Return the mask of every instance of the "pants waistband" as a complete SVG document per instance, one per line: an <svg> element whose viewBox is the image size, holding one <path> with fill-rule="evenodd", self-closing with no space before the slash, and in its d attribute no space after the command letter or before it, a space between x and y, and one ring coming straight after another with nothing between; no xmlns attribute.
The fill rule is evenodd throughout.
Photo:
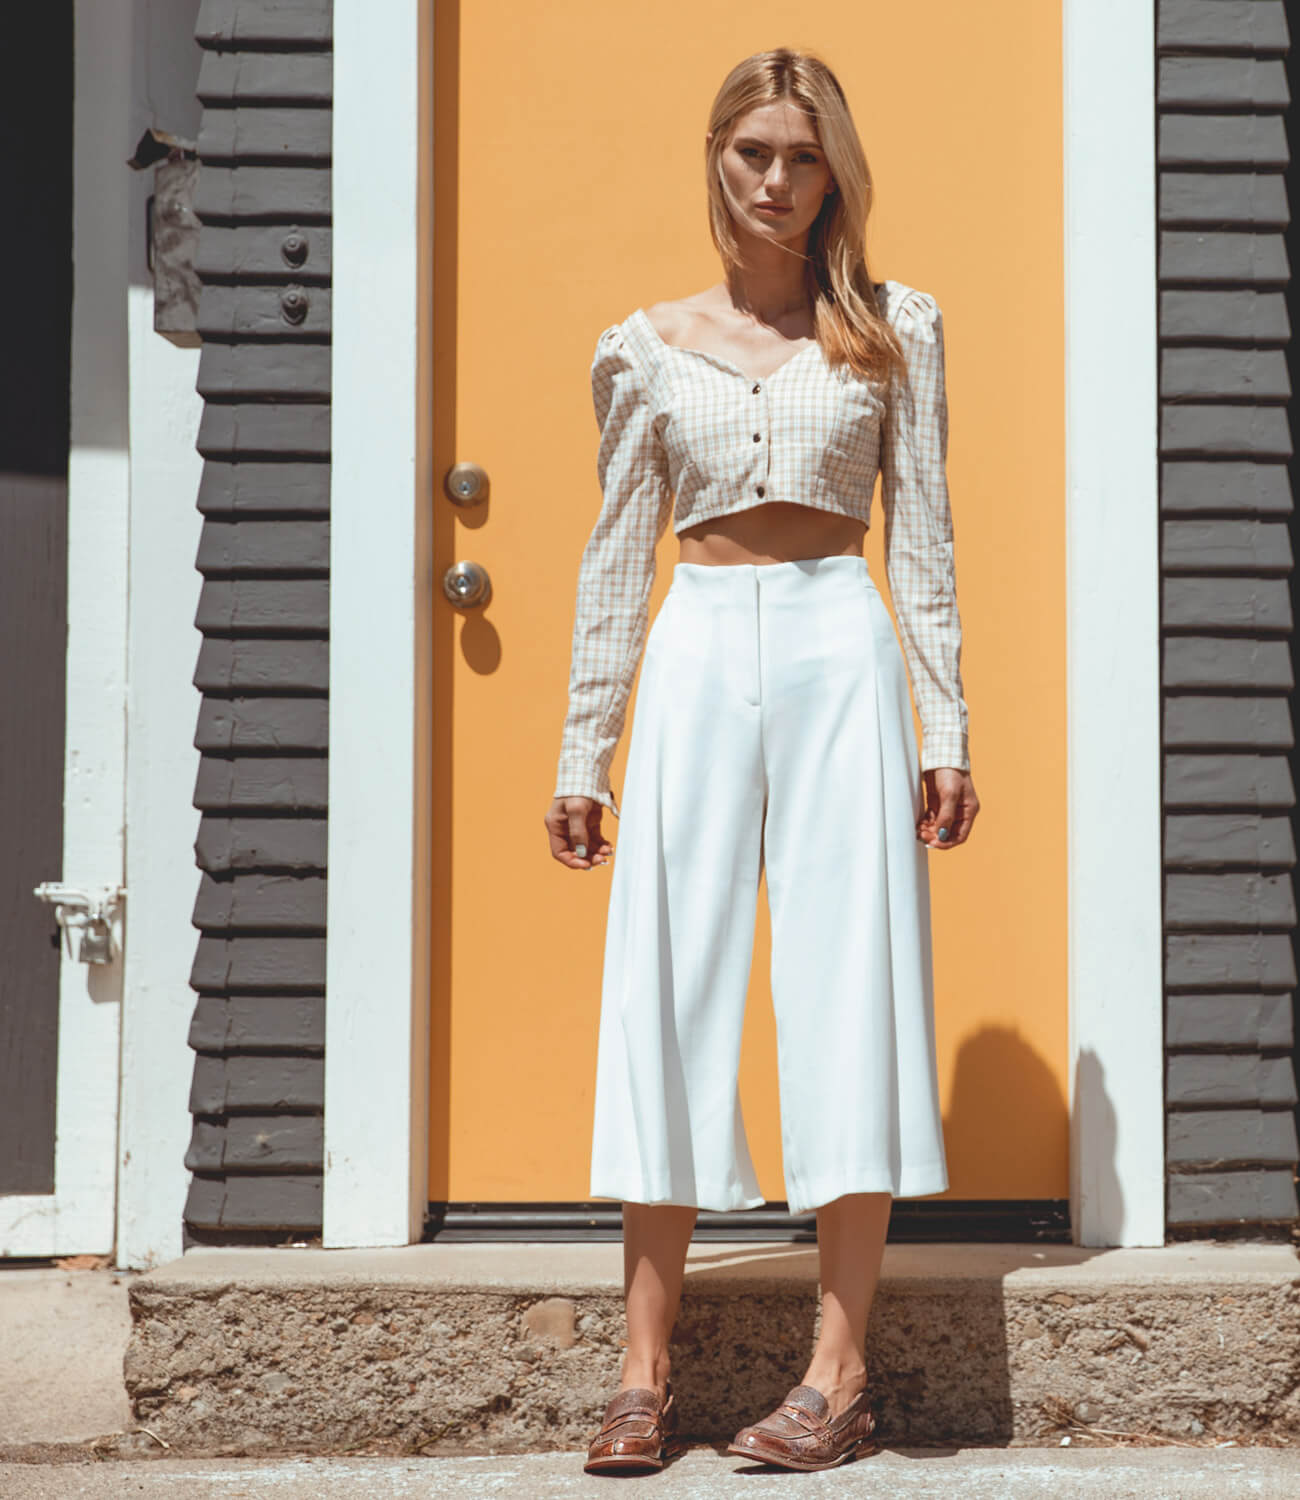
<svg viewBox="0 0 1300 1500"><path fill-rule="evenodd" d="M716 600L767 597L773 600L859 590L866 586L875 587L865 557L858 555L831 555L814 558L763 564L745 563L714 565L677 562L674 566L669 592L680 595L710 597Z"/></svg>

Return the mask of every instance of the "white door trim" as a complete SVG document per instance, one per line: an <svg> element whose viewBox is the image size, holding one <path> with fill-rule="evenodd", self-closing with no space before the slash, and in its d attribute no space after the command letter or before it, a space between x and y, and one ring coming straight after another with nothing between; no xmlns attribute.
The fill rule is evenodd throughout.
<svg viewBox="0 0 1300 1500"><path fill-rule="evenodd" d="M80 886L121 885L124 869L125 725L128 507L127 318L127 156L132 53L131 0L76 0L73 145L73 283L67 582L68 602L63 871L34 871L32 884L57 879ZM68 956L65 945L60 972L54 1193L0 1196L0 1256L109 1253L114 1246L122 960L90 966Z"/></svg>
<svg viewBox="0 0 1300 1500"><path fill-rule="evenodd" d="M427 1204L429 933L431 503L429 428L430 300L431 0L336 0L334 11L330 770L323 1243L328 1247L401 1245L420 1239Z"/></svg>
<svg viewBox="0 0 1300 1500"><path fill-rule="evenodd" d="M185 1160L193 1126L188 1104L195 1057L187 1042L195 998L189 982L197 941L192 919L199 882L193 840L201 822L193 801L200 760L194 733L200 698L194 687L195 661L202 639L194 624L204 579L195 567L204 522L196 504L203 468L196 442L204 404L196 389L201 349L176 346L154 329L154 289L147 267L146 202L156 187L154 170L121 173L121 191L130 194L128 323L130 414L130 577L127 716L126 861L133 938L125 954L118 1168L117 1265L143 1269L180 1256L189 1172ZM193 41L194 8L133 0L132 145L146 124L162 122L185 138L197 135L200 107L195 93L201 56Z"/></svg>
<svg viewBox="0 0 1300 1500"><path fill-rule="evenodd" d="M1065 0L1063 38L1066 366L1069 936L1071 1215L1076 1240L1083 1245L1161 1245L1164 1241L1164 1183L1161 734L1159 611L1158 398L1154 11L1152 0Z"/></svg>
<svg viewBox="0 0 1300 1500"><path fill-rule="evenodd" d="M195 389L200 350L176 347L154 330L154 289L137 283L129 292L130 394L134 436L130 459L131 518L127 733L126 860L132 939L125 952L118 1172L117 1263L123 1267L147 1268L180 1255L189 1172L184 1161L193 1123L188 1106L194 1058L187 1041L195 1001L189 982L197 941L192 919L198 882L193 847L201 817L192 804L200 757L193 740L198 698L192 683L199 638L193 628L203 580L195 567L203 521L195 503L203 466L195 444L203 404ZM131 173L132 203L141 211L152 176Z"/></svg>

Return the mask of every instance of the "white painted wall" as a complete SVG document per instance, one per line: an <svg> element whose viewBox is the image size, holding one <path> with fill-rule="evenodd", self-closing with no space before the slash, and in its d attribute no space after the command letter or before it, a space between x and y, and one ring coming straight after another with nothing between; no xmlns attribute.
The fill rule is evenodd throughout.
<svg viewBox="0 0 1300 1500"><path fill-rule="evenodd" d="M199 755L192 744L200 697L191 684L201 637L193 624L202 580L195 567L202 522L196 503L202 464L195 445L203 405L195 389L200 350L178 347L153 331L153 281L146 262L145 205L154 183L153 171L120 169L119 180L129 199L130 582L127 658L126 866L130 908L130 939L125 951L117 1255L122 1266L147 1267L181 1254L183 1212L189 1177L183 1162L191 1130L188 1102L194 1055L186 1042L195 999L188 982L198 936L190 921L200 878L192 849L200 818L192 805ZM198 0L159 6L151 0L134 0L132 115L124 158L150 124L191 140L197 136L200 108L195 92L201 53L193 39Z"/></svg>
<svg viewBox="0 0 1300 1500"><path fill-rule="evenodd" d="M1154 15L1152 0L1064 0L1064 171L1065 191L1070 1033L1071 1085L1071 1209L1076 1238L1083 1245L1161 1245L1164 1241L1164 1167L1157 335Z"/></svg>
<svg viewBox="0 0 1300 1500"><path fill-rule="evenodd" d="M432 501L427 434L427 234L420 231L429 204L421 185L430 127L431 0L335 0L334 65L330 776L324 1227L326 1247L400 1245L419 1238L427 1202L429 748L423 728L429 695L429 518Z"/></svg>
<svg viewBox="0 0 1300 1500"><path fill-rule="evenodd" d="M192 804L199 754L192 746L199 698L191 683L200 639L193 625L201 580L195 568L201 521L195 502L202 467L194 443L202 405L194 389L199 351L178 348L154 333L152 289L135 285L129 299L131 448L130 455L130 603L128 629L126 860L131 936L125 952L117 1261L122 1266L146 1267L180 1255L183 1211L189 1178L183 1162L191 1129L188 1101L194 1057L186 1042L196 996L187 984L198 938L190 920L199 883L193 847L199 817Z"/></svg>

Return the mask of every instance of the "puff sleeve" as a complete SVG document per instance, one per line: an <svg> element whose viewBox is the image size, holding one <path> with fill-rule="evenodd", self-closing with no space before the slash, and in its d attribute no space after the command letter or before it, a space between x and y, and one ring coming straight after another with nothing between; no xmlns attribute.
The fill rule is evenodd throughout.
<svg viewBox="0 0 1300 1500"><path fill-rule="evenodd" d="M901 340L908 368L908 378L893 381L880 446L887 577L922 729L921 771L945 766L968 771L968 715L960 672L962 632L956 594L952 524L946 475L948 423L942 314L933 296L908 287L886 314Z"/></svg>
<svg viewBox="0 0 1300 1500"><path fill-rule="evenodd" d="M650 593L655 574L655 548L671 517L672 495L665 451L656 431L650 389L619 324L600 334L591 368L592 395L600 436L596 467L604 499L579 565L568 696L555 796L590 796L620 815L609 781L609 767L623 729L626 707L646 636Z"/></svg>

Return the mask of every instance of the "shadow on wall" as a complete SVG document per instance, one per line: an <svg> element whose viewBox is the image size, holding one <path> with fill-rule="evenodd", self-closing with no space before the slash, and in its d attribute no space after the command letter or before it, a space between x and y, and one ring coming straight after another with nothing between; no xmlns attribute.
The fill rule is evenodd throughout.
<svg viewBox="0 0 1300 1500"><path fill-rule="evenodd" d="M962 1042L954 1068L949 1107L944 1116L944 1137L951 1181L960 1185L960 1198L1060 1198L1068 1178L1069 1146L1069 1108L1056 1077L1042 1057L1013 1027L985 1026ZM1012 1167L1015 1192L1007 1193L1007 1166Z"/></svg>
<svg viewBox="0 0 1300 1500"><path fill-rule="evenodd" d="M957 1057L950 1106L943 1123L950 1177L963 1183L961 1197L1003 1197L982 1158L985 1152L996 1158L994 1169L1013 1155L1018 1179L1026 1184L1023 1197L1061 1197L1053 1185L1078 1173L1078 1144L1086 1134L1090 1144L1088 1176L1079 1181L1072 1228L1077 1244L1083 1226L1102 1224L1112 1236L1124 1222L1125 1205L1117 1167L1117 1114L1109 1096L1100 1059L1090 1047L1081 1050L1075 1064L1072 1107L1063 1096L1052 1071L1016 1031L1005 1027L985 1027L962 1044Z"/></svg>
<svg viewBox="0 0 1300 1500"><path fill-rule="evenodd" d="M1125 1206L1116 1163L1117 1147L1117 1116L1107 1091L1101 1061L1090 1047L1080 1051L1075 1067L1072 1142L1072 1178L1078 1170L1077 1158L1078 1144L1086 1134L1090 1144L1088 1174L1079 1178L1075 1206L1078 1222L1074 1227L1075 1238L1081 1243L1081 1231L1087 1228L1089 1235L1088 1243L1097 1243L1097 1226L1106 1226L1111 1240L1124 1222Z"/></svg>

